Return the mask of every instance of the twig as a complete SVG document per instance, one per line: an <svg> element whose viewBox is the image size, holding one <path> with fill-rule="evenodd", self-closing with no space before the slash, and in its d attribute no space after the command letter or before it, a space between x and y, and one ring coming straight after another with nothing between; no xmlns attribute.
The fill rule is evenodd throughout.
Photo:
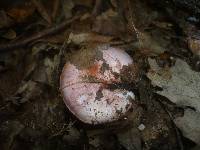
<svg viewBox="0 0 200 150"><path fill-rule="evenodd" d="M81 17L80 16L76 16L72 18L73 19L67 20L65 21L60 24L50 28L46 29L45 29L42 31L38 33L36 33L29 37L23 40L16 42L5 44L0 45L0 52L9 52L6 50L11 50L16 48L25 46L29 43L37 39L41 38L45 36L50 35L62 30L67 26L76 20L77 20Z"/></svg>

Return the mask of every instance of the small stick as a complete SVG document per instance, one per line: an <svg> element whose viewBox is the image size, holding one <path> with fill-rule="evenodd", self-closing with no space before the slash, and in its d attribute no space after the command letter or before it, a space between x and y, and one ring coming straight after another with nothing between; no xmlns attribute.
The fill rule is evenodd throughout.
<svg viewBox="0 0 200 150"><path fill-rule="evenodd" d="M35 40L43 37L49 35L53 34L61 30L62 30L71 23L80 18L80 16L76 16L72 18L73 19L67 20L65 21L60 24L50 28L46 29L45 29L42 31L38 33L36 33L29 37L23 40L16 42L5 44L0 45L0 52L9 52L6 50L11 50L16 48L25 46L29 43Z"/></svg>

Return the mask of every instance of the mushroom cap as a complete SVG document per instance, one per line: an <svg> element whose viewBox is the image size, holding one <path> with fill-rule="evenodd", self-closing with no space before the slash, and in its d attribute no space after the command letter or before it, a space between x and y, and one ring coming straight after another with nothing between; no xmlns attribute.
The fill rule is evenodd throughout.
<svg viewBox="0 0 200 150"><path fill-rule="evenodd" d="M92 50L93 55L89 54L85 55L84 58L82 57L83 53L81 52L75 54L80 60L83 59L92 60L88 66L84 66L83 61L74 62L73 60L66 63L63 69L60 79L60 86L64 101L69 110L80 120L86 123L93 124L98 124L110 122L117 120L124 116L128 112L132 105L132 101L133 101L135 97L133 92L121 88L117 88L113 89L107 87L110 84L117 84L122 82L120 78L120 73L123 67L123 66L127 66L133 63L132 58L123 50L117 48L111 47L100 47Z"/></svg>

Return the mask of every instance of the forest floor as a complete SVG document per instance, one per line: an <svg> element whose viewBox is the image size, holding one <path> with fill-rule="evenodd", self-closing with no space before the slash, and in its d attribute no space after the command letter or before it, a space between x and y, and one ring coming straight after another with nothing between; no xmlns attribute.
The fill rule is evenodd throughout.
<svg viewBox="0 0 200 150"><path fill-rule="evenodd" d="M0 119L0 150L9 150L27 149L34 150L60 150L64 149L73 150L77 149L90 150L196 150L200 149L200 72L200 40L199 19L183 10L171 5L162 6L153 2L142 0L95 0L32 0L28 1L22 0L10 1L0 2ZM97 125L91 125L81 122L68 110L63 101L59 87L59 78L64 65L74 52L91 45L103 44L124 49L132 57L134 62L140 65L140 78L135 84L129 85L131 90L135 93L136 100L138 107L130 115L127 120L122 120L112 123Z"/></svg>

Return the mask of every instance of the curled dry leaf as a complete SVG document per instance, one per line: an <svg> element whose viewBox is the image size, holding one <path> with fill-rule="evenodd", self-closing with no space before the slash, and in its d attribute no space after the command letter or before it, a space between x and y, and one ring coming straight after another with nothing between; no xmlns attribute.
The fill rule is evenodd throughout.
<svg viewBox="0 0 200 150"><path fill-rule="evenodd" d="M167 77L163 75L163 69L159 67L157 65L155 60L151 59L149 59L149 61L151 68L147 75L154 85L161 87L164 90L155 92L166 97L171 101L177 104L177 105L185 108L189 106L190 107L195 109L195 111L191 109L186 109L183 117L179 117L174 120L176 124L181 130L182 131L184 136L190 139L199 144L200 144L200 125L199 127L200 119L200 73L194 71L190 69L189 65L185 62L179 59L176 60L175 66L171 67L168 71L171 76L167 76Z"/></svg>

